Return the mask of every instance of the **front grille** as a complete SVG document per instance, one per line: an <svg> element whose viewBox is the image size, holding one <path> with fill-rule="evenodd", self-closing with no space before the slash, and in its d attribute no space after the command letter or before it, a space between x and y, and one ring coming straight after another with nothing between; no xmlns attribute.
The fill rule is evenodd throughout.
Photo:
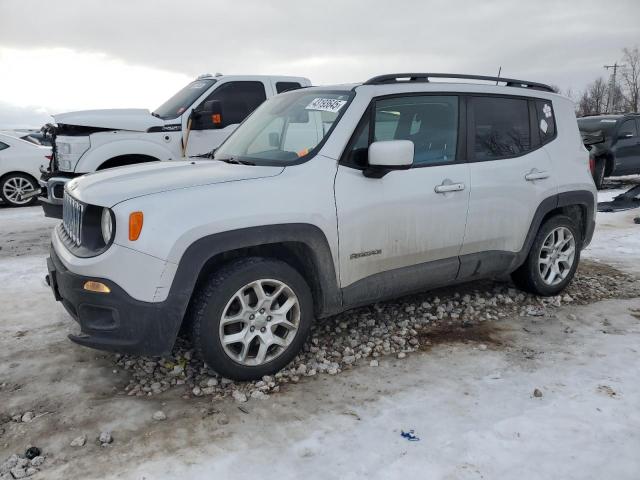
<svg viewBox="0 0 640 480"><path fill-rule="evenodd" d="M77 246L81 246L82 236L82 222L85 206L65 192L63 200L63 229L73 243Z"/></svg>

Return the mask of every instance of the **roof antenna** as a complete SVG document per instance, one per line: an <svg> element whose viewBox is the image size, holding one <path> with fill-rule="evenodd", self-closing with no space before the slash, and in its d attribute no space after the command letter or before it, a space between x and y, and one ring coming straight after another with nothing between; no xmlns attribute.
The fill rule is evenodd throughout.
<svg viewBox="0 0 640 480"><path fill-rule="evenodd" d="M496 87L498 84L498 80L500 78L501 72L501 66L499 66L499 68L497 76L498 79L496 80Z"/></svg>

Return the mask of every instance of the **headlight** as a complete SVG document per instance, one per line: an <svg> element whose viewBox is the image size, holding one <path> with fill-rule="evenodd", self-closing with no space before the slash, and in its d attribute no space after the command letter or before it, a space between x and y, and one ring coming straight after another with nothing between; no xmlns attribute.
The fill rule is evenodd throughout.
<svg viewBox="0 0 640 480"><path fill-rule="evenodd" d="M56 147L58 152L62 154L70 154L71 152L71 144L67 143L56 142Z"/></svg>
<svg viewBox="0 0 640 480"><path fill-rule="evenodd" d="M103 208L101 216L101 229L102 235L105 245L109 245L112 239L113 231L113 222L112 215L111 211L107 208Z"/></svg>

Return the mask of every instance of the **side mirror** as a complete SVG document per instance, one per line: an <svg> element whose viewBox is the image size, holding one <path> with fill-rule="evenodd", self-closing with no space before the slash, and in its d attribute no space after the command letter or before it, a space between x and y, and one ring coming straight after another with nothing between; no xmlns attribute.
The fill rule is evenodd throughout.
<svg viewBox="0 0 640 480"><path fill-rule="evenodd" d="M632 138L635 136L630 132L622 132L618 135L618 139L627 139Z"/></svg>
<svg viewBox="0 0 640 480"><path fill-rule="evenodd" d="M194 122L194 127L215 128L223 128L225 125L223 117L222 104L219 100L211 100L204 102L201 109L194 109L191 113L191 117Z"/></svg>
<svg viewBox="0 0 640 480"><path fill-rule="evenodd" d="M369 165L362 173L369 178L381 178L392 170L397 170L408 169L413 165L414 149L414 142L407 140L393 140L389 141L382 141L374 142L369 146L368 153L368 161Z"/></svg>

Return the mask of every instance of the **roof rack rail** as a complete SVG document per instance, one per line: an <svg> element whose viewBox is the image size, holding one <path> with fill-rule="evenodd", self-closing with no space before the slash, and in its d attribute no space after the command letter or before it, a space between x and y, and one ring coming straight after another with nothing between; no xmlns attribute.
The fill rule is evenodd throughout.
<svg viewBox="0 0 640 480"><path fill-rule="evenodd" d="M553 88L548 85L540 83L501 77L462 74L440 73L396 73L377 76L369 79L362 85L376 85L394 83L423 82L429 82L431 78L467 79L472 80L492 81L505 83L505 86L527 88L546 91L550 92L554 92Z"/></svg>

